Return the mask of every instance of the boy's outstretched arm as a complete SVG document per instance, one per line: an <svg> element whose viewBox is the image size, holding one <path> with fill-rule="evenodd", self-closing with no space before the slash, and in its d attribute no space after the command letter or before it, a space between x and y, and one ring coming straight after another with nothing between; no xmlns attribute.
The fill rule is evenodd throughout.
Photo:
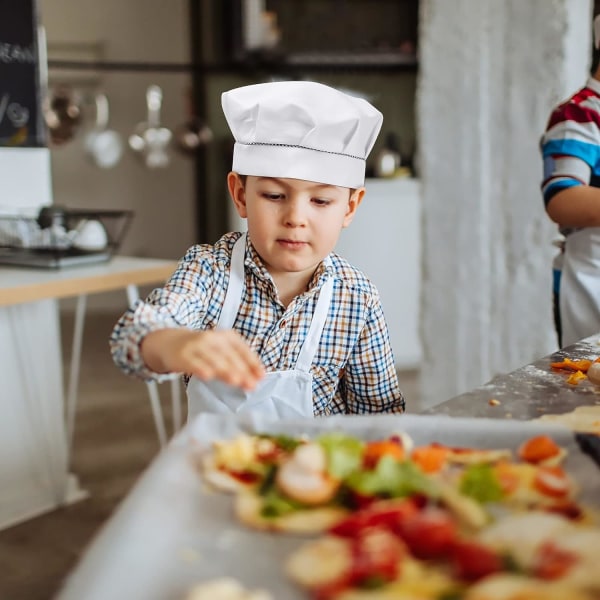
<svg viewBox="0 0 600 600"><path fill-rule="evenodd" d="M141 345L141 355L147 367L157 373L182 373L193 375L202 380L218 379L228 384L248 390L253 390L265 372L259 357L250 347L240 334L233 330L215 330L195 331L183 328L167 328L148 333L144 338Z"/></svg>

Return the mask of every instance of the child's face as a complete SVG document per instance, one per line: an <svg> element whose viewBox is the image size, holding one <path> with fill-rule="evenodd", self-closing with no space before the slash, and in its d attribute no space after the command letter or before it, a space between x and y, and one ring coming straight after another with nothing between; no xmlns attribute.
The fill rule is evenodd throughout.
<svg viewBox="0 0 600 600"><path fill-rule="evenodd" d="M295 179L248 176L244 185L237 174L230 173L228 179L229 189L239 214L243 218L247 218L248 230L252 243L272 275L292 272L299 273L312 273L319 263L334 249L342 229L350 224L364 194L364 187L353 191L348 188Z"/></svg>

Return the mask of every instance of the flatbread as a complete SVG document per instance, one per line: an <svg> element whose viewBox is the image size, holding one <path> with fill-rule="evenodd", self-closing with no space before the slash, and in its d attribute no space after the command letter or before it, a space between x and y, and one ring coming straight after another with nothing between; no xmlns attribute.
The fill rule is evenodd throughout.
<svg viewBox="0 0 600 600"><path fill-rule="evenodd" d="M561 424L575 431L585 433L594 433L600 435L600 406L595 405L591 406L580 406L569 412L560 414L544 414L536 420Z"/></svg>
<svg viewBox="0 0 600 600"><path fill-rule="evenodd" d="M314 534L323 532L333 526L349 514L349 510L336 506L324 506L312 508L301 509L285 514L277 516L263 516L264 500L259 494L251 490L247 490L236 496L234 504L234 513L238 520L245 525L253 529L301 534Z"/></svg>

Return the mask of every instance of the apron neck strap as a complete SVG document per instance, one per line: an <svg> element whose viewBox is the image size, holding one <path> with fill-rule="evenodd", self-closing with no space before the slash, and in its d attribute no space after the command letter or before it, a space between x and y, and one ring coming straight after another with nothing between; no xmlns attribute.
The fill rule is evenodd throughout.
<svg viewBox="0 0 600 600"><path fill-rule="evenodd" d="M235 321L241 302L244 286L244 264L247 233L243 233L235 243L232 252L229 282L223 306L217 327L220 329L231 329Z"/></svg>
<svg viewBox="0 0 600 600"><path fill-rule="evenodd" d="M243 233L235 243L232 252L229 282L223 306L217 327L221 329L231 329L239 312L245 281L244 267L247 233ZM318 347L327 317L333 291L333 277L329 276L323 284L321 288L309 330L297 360L296 369L309 372ZM330 263L330 258L326 257L325 262L327 267Z"/></svg>
<svg viewBox="0 0 600 600"><path fill-rule="evenodd" d="M329 276L322 286L319 295L311 323L310 328L297 360L296 369L307 372L309 372L320 341L329 310L333 289L333 277Z"/></svg>

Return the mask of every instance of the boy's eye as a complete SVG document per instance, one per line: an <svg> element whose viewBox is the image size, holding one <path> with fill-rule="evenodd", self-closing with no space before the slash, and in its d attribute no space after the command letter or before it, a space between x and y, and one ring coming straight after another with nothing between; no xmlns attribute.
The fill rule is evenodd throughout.
<svg viewBox="0 0 600 600"><path fill-rule="evenodd" d="M323 198L313 198L312 201L319 206L326 206L330 204L330 200Z"/></svg>
<svg viewBox="0 0 600 600"><path fill-rule="evenodd" d="M283 198L283 194L274 192L263 192L262 195L265 198L271 200L278 200L282 198Z"/></svg>

